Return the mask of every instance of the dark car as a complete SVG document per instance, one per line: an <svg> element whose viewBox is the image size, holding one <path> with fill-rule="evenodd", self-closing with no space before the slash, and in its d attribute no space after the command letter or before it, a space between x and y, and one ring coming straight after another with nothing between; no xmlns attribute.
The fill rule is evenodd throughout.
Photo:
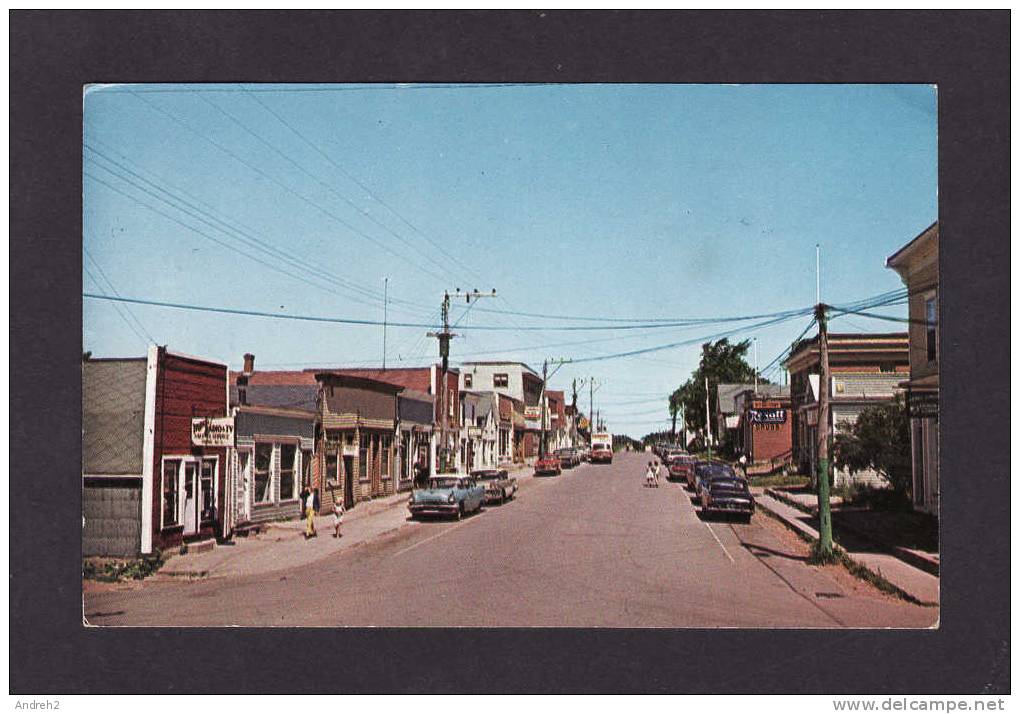
<svg viewBox="0 0 1020 714"><path fill-rule="evenodd" d="M687 472L687 487L696 494L700 494L700 482L704 476L714 474L718 472L732 477L736 477L736 475L728 464L720 462L712 461L698 460L693 463L693 468Z"/></svg>
<svg viewBox="0 0 1020 714"><path fill-rule="evenodd" d="M738 515L746 522L750 522L755 506L755 501L744 478L728 476L719 469L701 479L699 491L702 513L707 515L725 513Z"/></svg>
<svg viewBox="0 0 1020 714"><path fill-rule="evenodd" d="M503 469L484 469L470 472L470 476L485 488L485 503L503 503L507 500L513 499L518 489L517 479L508 475L508 471Z"/></svg>
<svg viewBox="0 0 1020 714"><path fill-rule="evenodd" d="M580 463L580 458L576 450L571 448L557 449L555 453L560 462L561 468L572 468Z"/></svg>

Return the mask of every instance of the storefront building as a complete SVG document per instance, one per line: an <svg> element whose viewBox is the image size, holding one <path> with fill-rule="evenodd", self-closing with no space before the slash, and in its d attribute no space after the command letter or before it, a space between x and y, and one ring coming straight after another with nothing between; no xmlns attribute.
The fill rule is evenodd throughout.
<svg viewBox="0 0 1020 714"><path fill-rule="evenodd" d="M760 466L769 472L790 462L792 450L792 420L790 414L791 402L788 389L785 394L778 390L770 396L762 395L755 396L753 390L748 390L742 403L742 410L740 416L740 430L741 442L738 449L746 455L751 466Z"/></svg>
<svg viewBox="0 0 1020 714"><path fill-rule="evenodd" d="M434 411L434 398L431 394L409 389L405 389L398 394L398 446L396 471L398 475L397 491L411 490L415 485L415 479L421 480L432 472L431 456L432 434Z"/></svg>
<svg viewBox="0 0 1020 714"><path fill-rule="evenodd" d="M228 459L228 468L234 488L233 525L237 528L269 521L299 518L301 513L300 494L305 488L314 489L314 447L318 416L316 412L298 409L246 405L234 407L235 443Z"/></svg>
<svg viewBox="0 0 1020 714"><path fill-rule="evenodd" d="M225 486L226 455L233 442L233 423L227 414L228 385L226 364L178 353L153 345L145 358L83 361L83 555L138 555L178 546L190 541L224 537L227 533Z"/></svg>
<svg viewBox="0 0 1020 714"><path fill-rule="evenodd" d="M912 467L913 479L912 497L915 509L938 515L940 490L939 479L939 378L940 342L938 325L939 303L939 289L938 250L939 226L936 222L886 260L886 265L897 272L909 290L909 311L910 379L900 384L906 391L907 405L911 423Z"/></svg>
<svg viewBox="0 0 1020 714"><path fill-rule="evenodd" d="M403 387L376 380L329 372L318 372L315 376L320 386L322 438L321 447L324 463L321 499L322 511L330 510L334 502L342 501L348 509L358 502L395 493L399 478L394 457L398 410L397 396Z"/></svg>

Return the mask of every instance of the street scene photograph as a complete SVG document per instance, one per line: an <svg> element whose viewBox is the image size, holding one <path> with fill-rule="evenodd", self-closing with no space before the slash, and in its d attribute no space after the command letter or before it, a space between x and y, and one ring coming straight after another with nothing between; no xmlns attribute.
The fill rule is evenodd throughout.
<svg viewBox="0 0 1020 714"><path fill-rule="evenodd" d="M81 621L88 627L937 629L940 625L939 324L938 86L930 84L437 83L92 84L82 88Z"/></svg>

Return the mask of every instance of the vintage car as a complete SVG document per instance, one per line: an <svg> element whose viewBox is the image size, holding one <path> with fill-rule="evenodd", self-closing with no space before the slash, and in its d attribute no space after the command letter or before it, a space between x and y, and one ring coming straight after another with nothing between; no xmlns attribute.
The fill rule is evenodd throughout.
<svg viewBox="0 0 1020 714"><path fill-rule="evenodd" d="M747 481L740 477L725 473L722 469L714 470L710 475L706 475L699 481L699 497L702 513L706 515L727 513L739 515L745 522L750 522L755 506L754 498L749 489Z"/></svg>
<svg viewBox="0 0 1020 714"><path fill-rule="evenodd" d="M576 449L570 448L557 449L555 453L560 462L561 468L572 468L580 463L580 457Z"/></svg>
<svg viewBox="0 0 1020 714"><path fill-rule="evenodd" d="M548 454L536 460L535 469L535 475L559 475L561 471L560 459L556 456L552 454Z"/></svg>
<svg viewBox="0 0 1020 714"><path fill-rule="evenodd" d="M477 483L473 477L449 474L438 475L429 479L427 488L412 491L408 504L408 508L413 518L430 515L452 516L459 520L466 514L481 510L485 497L485 488Z"/></svg>
<svg viewBox="0 0 1020 714"><path fill-rule="evenodd" d="M600 463L611 464L613 460L613 451L608 445L600 444L596 444L591 448L590 463Z"/></svg>
<svg viewBox="0 0 1020 714"><path fill-rule="evenodd" d="M710 473L713 468L724 466L729 469L728 465L713 461L711 462L699 459L692 462L692 468L686 473L686 485L690 491L697 493L700 476L704 473ZM732 473L732 468L729 472Z"/></svg>
<svg viewBox="0 0 1020 714"><path fill-rule="evenodd" d="M689 474L693 470L696 461L695 457L688 455L675 455L670 458L667 463L667 480L674 481L687 482Z"/></svg>
<svg viewBox="0 0 1020 714"><path fill-rule="evenodd" d="M514 498L518 489L517 479L510 476L505 469L485 469L473 471L469 475L485 488L485 503L503 503Z"/></svg>

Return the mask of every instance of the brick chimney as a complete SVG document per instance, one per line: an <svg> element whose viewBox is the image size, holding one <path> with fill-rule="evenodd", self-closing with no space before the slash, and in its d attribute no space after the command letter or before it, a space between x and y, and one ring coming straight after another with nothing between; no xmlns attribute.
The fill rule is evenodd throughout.
<svg viewBox="0 0 1020 714"><path fill-rule="evenodd" d="M254 354L246 353L243 357L243 374L246 376L251 376L254 371L254 362L255 358Z"/></svg>

